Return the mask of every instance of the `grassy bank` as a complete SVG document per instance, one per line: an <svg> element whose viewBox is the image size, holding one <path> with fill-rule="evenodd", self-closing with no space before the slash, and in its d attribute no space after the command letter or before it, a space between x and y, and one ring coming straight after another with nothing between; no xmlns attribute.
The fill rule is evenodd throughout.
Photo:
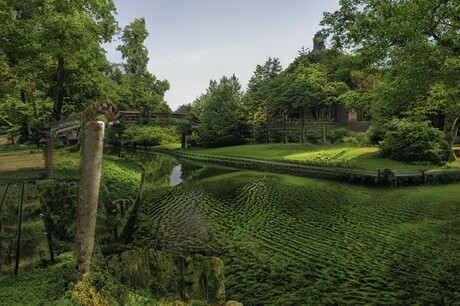
<svg viewBox="0 0 460 306"><path fill-rule="evenodd" d="M439 167L431 165L415 165L404 163L381 157L377 147L356 147L344 145L321 145L289 143L287 144L268 144L246 145L204 149L200 148L193 148L189 150L192 152L206 154L241 157L278 161L301 163L316 165L349 167L373 170L381 169L402 170L427 170ZM448 167L460 167L460 159L446 165Z"/></svg>
<svg viewBox="0 0 460 306"><path fill-rule="evenodd" d="M325 181L288 176L243 172L213 176L196 183L183 185L147 196L143 211L144 216L143 234L148 227L150 234L137 237L137 243L144 245L155 243L159 248L218 254L225 261L227 298L238 300L248 305L364 304L450 304L459 300L460 270L460 208L457 195L460 185L412 187L401 190L372 189Z"/></svg>

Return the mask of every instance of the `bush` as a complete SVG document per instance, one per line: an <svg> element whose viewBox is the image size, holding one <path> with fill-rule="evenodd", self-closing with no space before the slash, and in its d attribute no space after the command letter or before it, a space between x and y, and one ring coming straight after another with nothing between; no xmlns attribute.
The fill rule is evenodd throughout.
<svg viewBox="0 0 460 306"><path fill-rule="evenodd" d="M381 145L382 153L385 156L397 160L412 163L420 162L431 163L441 165L449 161L452 155L450 146L444 138L444 134L436 128L432 127L429 121L420 122L407 119L395 119L387 125L387 130L385 134Z"/></svg>
<svg viewBox="0 0 460 306"><path fill-rule="evenodd" d="M377 120L372 122L372 124L366 133L368 134L368 138L371 144L379 144L383 139L385 135L387 128L387 124L389 123L386 123L381 120Z"/></svg>
<svg viewBox="0 0 460 306"><path fill-rule="evenodd" d="M350 132L349 135L345 136L340 140L343 142L354 146L361 147L368 146L371 144L367 133L359 132Z"/></svg>
<svg viewBox="0 0 460 306"><path fill-rule="evenodd" d="M312 127L307 127L305 130L305 140L310 143L315 144L321 144L324 142L323 139L323 132L322 128L318 127L314 127L310 126Z"/></svg>
<svg viewBox="0 0 460 306"><path fill-rule="evenodd" d="M127 127L121 137L121 144L129 146L154 146L171 143L180 142L179 135L177 131L176 127L169 127L149 126L147 125L143 126L133 125Z"/></svg>
<svg viewBox="0 0 460 306"><path fill-rule="evenodd" d="M345 137L349 135L350 135L351 131L346 128L342 128L344 127L340 128L334 129L328 133L327 138L330 142L330 143L334 143L341 140Z"/></svg>

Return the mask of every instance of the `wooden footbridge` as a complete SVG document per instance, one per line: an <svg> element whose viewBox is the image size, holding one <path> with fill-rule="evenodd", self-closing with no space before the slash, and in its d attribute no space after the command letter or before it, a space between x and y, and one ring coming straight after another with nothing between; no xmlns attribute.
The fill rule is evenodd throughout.
<svg viewBox="0 0 460 306"><path fill-rule="evenodd" d="M50 129L56 137L66 143L80 139L81 121L83 118L82 112L77 114L72 115L64 119L47 124L44 128ZM135 124L139 124L143 121L142 113L138 111L118 111L115 120L111 121L111 125L122 124L130 125ZM162 119L179 119L191 121L191 126L197 126L197 121L188 119L186 113L170 112L149 112L149 120L164 118Z"/></svg>

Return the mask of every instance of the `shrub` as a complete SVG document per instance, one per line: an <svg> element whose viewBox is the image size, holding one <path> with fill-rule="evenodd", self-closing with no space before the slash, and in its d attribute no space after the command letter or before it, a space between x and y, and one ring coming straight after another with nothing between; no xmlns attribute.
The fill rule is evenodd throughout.
<svg viewBox="0 0 460 306"><path fill-rule="evenodd" d="M322 128L316 127L307 127L305 130L305 140L308 142L315 144L319 144L323 143L323 132Z"/></svg>
<svg viewBox="0 0 460 306"><path fill-rule="evenodd" d="M387 128L387 124L389 123L384 122L381 120L377 120L372 122L372 124L366 133L368 134L368 138L371 144L379 144L383 139L385 135Z"/></svg>
<svg viewBox="0 0 460 306"><path fill-rule="evenodd" d="M341 138L342 142L353 145L353 146L362 147L370 145L370 141L367 133L357 132L351 132L349 135L345 136L342 139Z"/></svg>
<svg viewBox="0 0 460 306"><path fill-rule="evenodd" d="M74 236L74 221L76 218L76 207L78 185L74 182L61 182L50 180L46 181L39 181L37 184L43 215L50 217L45 221L46 227L49 230L60 240L69 242L73 240Z"/></svg>
<svg viewBox="0 0 460 306"><path fill-rule="evenodd" d="M169 127L149 126L147 125L143 126L133 125L127 127L121 137L121 143L128 146L153 146L177 142L180 142L179 135L177 131L176 127Z"/></svg>
<svg viewBox="0 0 460 306"><path fill-rule="evenodd" d="M345 137L349 135L350 135L351 131L346 128L342 128L344 127L340 128L334 129L328 133L327 138L330 142L330 143L334 143L341 140Z"/></svg>
<svg viewBox="0 0 460 306"><path fill-rule="evenodd" d="M387 129L381 147L383 155L393 159L412 163L421 162L437 164L441 165L447 162L451 158L452 154L450 146L444 138L444 134L437 129L431 126L430 122L426 121L421 122L407 119L395 119L387 125Z"/></svg>

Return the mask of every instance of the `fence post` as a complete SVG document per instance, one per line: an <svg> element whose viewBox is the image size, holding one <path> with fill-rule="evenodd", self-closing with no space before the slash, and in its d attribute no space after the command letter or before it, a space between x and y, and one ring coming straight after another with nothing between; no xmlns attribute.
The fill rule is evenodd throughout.
<svg viewBox="0 0 460 306"><path fill-rule="evenodd" d="M17 246L16 253L16 257L14 275L17 276L18 274L19 265L20 253L21 239L22 219L22 212L24 196L25 183L23 181L22 185L21 198L19 211L18 224Z"/></svg>
<svg viewBox="0 0 460 306"><path fill-rule="evenodd" d="M89 276L90 270L90 261L94 247L94 240L99 192L103 151L104 123L99 121L88 121L84 127L83 140L82 144L81 171L77 210L77 215L75 239L75 249L77 264L77 269L84 277Z"/></svg>

